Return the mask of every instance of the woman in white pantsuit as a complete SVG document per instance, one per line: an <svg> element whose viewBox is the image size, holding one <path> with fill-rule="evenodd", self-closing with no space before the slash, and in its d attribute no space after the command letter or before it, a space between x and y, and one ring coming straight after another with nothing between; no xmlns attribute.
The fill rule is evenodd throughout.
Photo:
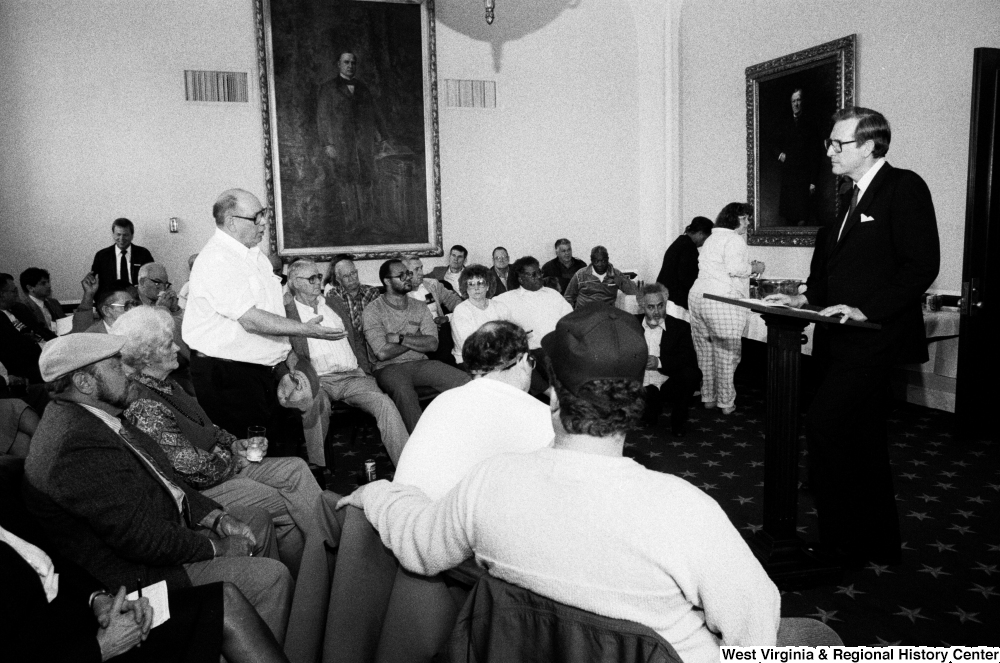
<svg viewBox="0 0 1000 663"><path fill-rule="evenodd" d="M732 378L741 358L741 339L749 314L748 309L702 298L705 293L734 298L746 298L749 293L749 278L752 273L763 273L764 263L750 260L745 235L753 209L751 205L744 203L730 203L719 213L712 232L702 246L699 258L699 276L690 290L688 302L691 315L692 336L702 374L701 398L706 409L718 406L726 415L734 412L736 394Z"/></svg>

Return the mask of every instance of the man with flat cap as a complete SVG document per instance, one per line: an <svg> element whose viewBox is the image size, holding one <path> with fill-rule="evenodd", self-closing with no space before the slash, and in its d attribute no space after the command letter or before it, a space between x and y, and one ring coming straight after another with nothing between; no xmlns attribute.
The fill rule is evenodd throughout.
<svg viewBox="0 0 1000 663"><path fill-rule="evenodd" d="M126 586L130 591L165 579L169 589L227 581L236 585L257 610L280 643L284 640L293 581L287 569L277 559L277 547L268 513L253 507L231 507L226 510L176 477L165 454L153 440L119 417L134 395L134 387L123 374L119 354L126 339L112 334L79 333L61 337L47 343L39 360L40 373L54 395L37 428L25 464L25 504L60 553L86 569L108 587Z"/></svg>
<svg viewBox="0 0 1000 663"><path fill-rule="evenodd" d="M381 481L368 484L340 502L360 507L407 571L427 575L447 570L473 555L494 576L554 600L601 615L638 622L655 630L676 649L684 663L716 663L720 645L774 645L778 635L780 599L776 588L718 504L706 494L679 477L651 471L622 454L626 433L639 425L644 409L643 377L648 351L640 323L632 316L602 303L591 303L562 318L542 342L552 389L550 409L555 438L552 446L528 453L497 456L478 465L448 494L433 503L419 488Z"/></svg>

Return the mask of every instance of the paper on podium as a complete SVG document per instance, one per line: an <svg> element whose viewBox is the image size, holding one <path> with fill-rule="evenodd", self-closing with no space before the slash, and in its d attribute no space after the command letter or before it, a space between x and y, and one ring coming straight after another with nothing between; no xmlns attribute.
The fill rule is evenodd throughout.
<svg viewBox="0 0 1000 663"><path fill-rule="evenodd" d="M793 308L788 305L783 303L777 302L771 302L760 299L746 298L740 298L739 302L740 301L750 304L759 305L768 307L781 308Z"/></svg>
<svg viewBox="0 0 1000 663"><path fill-rule="evenodd" d="M152 627L154 628L167 621L170 617L167 586L165 580L161 581L143 588L142 593L143 597L147 598L153 609L153 622ZM134 601L138 599L138 592L133 592L127 595L127 599Z"/></svg>

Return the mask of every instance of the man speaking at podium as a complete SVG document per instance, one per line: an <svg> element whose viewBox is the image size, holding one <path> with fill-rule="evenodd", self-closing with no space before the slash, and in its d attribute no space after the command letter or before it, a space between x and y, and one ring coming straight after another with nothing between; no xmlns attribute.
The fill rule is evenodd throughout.
<svg viewBox="0 0 1000 663"><path fill-rule="evenodd" d="M772 295L765 299L798 307L809 305L824 307L819 314L879 324L879 330L832 324L817 325L813 350L819 372L819 387L806 416L810 478L818 512L821 547L845 567L858 568L870 561L890 565L901 561L901 544L886 430L890 371L894 365L928 360L920 298L938 275L940 256L936 219L929 189L917 173L892 167L885 159L892 135L885 116L867 108L849 107L836 112L830 138L825 142L834 175L850 178L854 185L840 203L845 215L818 233L805 295Z"/></svg>

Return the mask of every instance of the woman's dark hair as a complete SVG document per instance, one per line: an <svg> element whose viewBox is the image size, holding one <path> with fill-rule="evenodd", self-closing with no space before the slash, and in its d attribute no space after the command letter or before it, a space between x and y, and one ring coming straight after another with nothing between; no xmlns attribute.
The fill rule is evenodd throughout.
<svg viewBox="0 0 1000 663"><path fill-rule="evenodd" d="M462 348L462 356L467 369L474 374L485 374L509 364L519 356L529 351L527 333L515 323L503 320L487 322L466 339Z"/></svg>
<svg viewBox="0 0 1000 663"><path fill-rule="evenodd" d="M487 292L489 296L492 289L490 288L491 280L490 268L483 265L474 264L466 267L459 276L460 293L462 297L467 297L467 284L470 279L478 277L483 279L487 285Z"/></svg>
<svg viewBox="0 0 1000 663"><path fill-rule="evenodd" d="M685 228L684 232L688 234L693 234L702 233L706 235L710 235L715 224L709 219L702 216L698 216L693 218L690 224Z"/></svg>
<svg viewBox="0 0 1000 663"><path fill-rule="evenodd" d="M747 203L737 202L726 204L715 220L715 226L723 228L732 229L738 228L740 224L739 219L742 216L752 216L753 212L753 206Z"/></svg>
<svg viewBox="0 0 1000 663"><path fill-rule="evenodd" d="M545 366L550 384L556 391L559 401L561 423L568 433L605 437L626 433L639 425L645 409L645 392L641 381L622 378L609 378L592 380L583 384L575 395L561 385L549 359L545 357Z"/></svg>

